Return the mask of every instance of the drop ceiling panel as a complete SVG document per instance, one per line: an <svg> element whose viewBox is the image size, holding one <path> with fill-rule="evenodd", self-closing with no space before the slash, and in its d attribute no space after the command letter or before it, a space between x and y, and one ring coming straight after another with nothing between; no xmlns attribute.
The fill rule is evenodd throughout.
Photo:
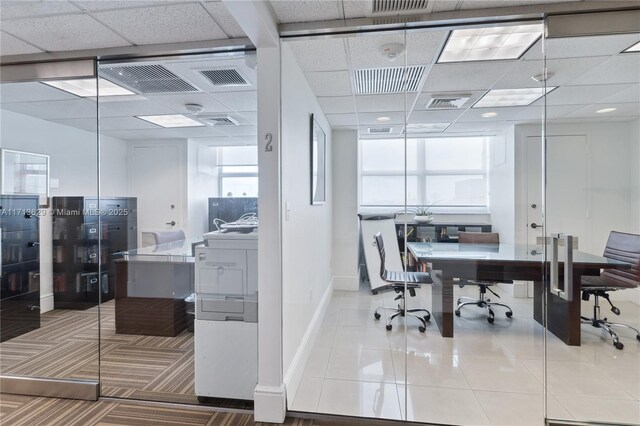
<svg viewBox="0 0 640 426"><path fill-rule="evenodd" d="M235 111L257 111L257 93L254 91L244 91L246 92L223 93L216 93L212 95L220 102L227 107Z"/></svg>
<svg viewBox="0 0 640 426"><path fill-rule="evenodd" d="M186 104L198 104L204 106L204 111L200 114L230 112L231 110L221 103L216 100L212 95L205 93L188 93L190 94L147 95L148 99L153 102L167 107L178 113L187 113Z"/></svg>
<svg viewBox="0 0 640 426"><path fill-rule="evenodd" d="M350 76L348 71L331 71L329 72L316 72L306 73L306 76L309 83L316 96L320 97L333 96L346 96L352 94Z"/></svg>
<svg viewBox="0 0 640 426"><path fill-rule="evenodd" d="M82 10L67 1L57 0L33 1L10 1L2 0L2 10L0 16L1 21L23 18L33 17L45 15L77 13Z"/></svg>
<svg viewBox="0 0 640 426"><path fill-rule="evenodd" d="M132 0L87 0L74 0L74 3L83 9L89 11L97 11L115 9L146 7L162 5L163 1L161 0L150 1L140 0L130 1Z"/></svg>
<svg viewBox="0 0 640 426"><path fill-rule="evenodd" d="M78 97L69 93L38 82L29 82L27 83L5 83L0 85L0 100L3 104L14 102L29 102L38 101L61 100L76 100Z"/></svg>
<svg viewBox="0 0 640 426"><path fill-rule="evenodd" d="M640 85L636 84L637 85L631 85L630 87L612 95L604 98L599 101L601 103L615 103L640 102Z"/></svg>
<svg viewBox="0 0 640 426"><path fill-rule="evenodd" d="M565 85L599 64L605 61L607 57L591 57L587 58L555 59L547 61L547 69L550 75L552 73L547 82L547 86L558 86ZM544 65L542 61L520 61L511 68L508 74L504 75L496 84L492 89L511 89L533 87L540 87L543 85L532 79L533 76L542 74Z"/></svg>
<svg viewBox="0 0 640 426"><path fill-rule="evenodd" d="M216 131L217 130L222 134L230 136L257 136L257 127L253 125L243 125L241 126L226 126L216 127Z"/></svg>
<svg viewBox="0 0 640 426"><path fill-rule="evenodd" d="M228 58L204 59L188 60L182 59L174 61L168 61L162 64L177 75L206 92L243 92L256 89L257 74L256 70L250 68L246 65L245 56L242 54ZM249 86L216 86L199 72L215 69L235 69L249 84Z"/></svg>
<svg viewBox="0 0 640 426"><path fill-rule="evenodd" d="M367 17L371 16L372 6L371 0L343 0L342 5L344 13L346 19Z"/></svg>
<svg viewBox="0 0 640 426"><path fill-rule="evenodd" d="M357 111L361 113L366 112L376 112L399 111L410 110L416 97L416 94L407 94L406 101L405 103L405 94L391 94L389 95L360 95L356 96L356 101Z"/></svg>
<svg viewBox="0 0 640 426"><path fill-rule="evenodd" d="M2 24L2 29L47 51L63 51L128 46L130 43L88 15L65 15L5 21Z"/></svg>
<svg viewBox="0 0 640 426"><path fill-rule="evenodd" d="M238 112L237 114L241 115L245 119L250 123L256 125L257 125L257 112L255 111L249 111L245 112Z"/></svg>
<svg viewBox="0 0 640 426"><path fill-rule="evenodd" d="M639 34L626 34L624 35L616 35L562 38L547 39L545 48L547 49L547 58L553 59L560 58L584 57L614 55L621 52L640 40ZM541 41L538 41L524 56L525 59L542 59Z"/></svg>
<svg viewBox="0 0 640 426"><path fill-rule="evenodd" d="M423 92L437 92L486 90L491 88L501 77L509 72L514 67L515 61L496 61L493 62L455 63L439 64L435 64L431 69L424 86Z"/></svg>
<svg viewBox="0 0 640 426"><path fill-rule="evenodd" d="M325 114L330 113L356 113L354 98L351 96L338 96L336 97L319 97L318 100Z"/></svg>
<svg viewBox="0 0 640 426"><path fill-rule="evenodd" d="M137 100L133 101L124 101L102 102L100 104L100 117L120 117L146 115L153 115L174 114L177 112L166 106L143 100Z"/></svg>
<svg viewBox="0 0 640 426"><path fill-rule="evenodd" d="M280 23L291 23L330 20L339 19L343 18L341 2L337 0L309 1L305 0L273 0L269 2L277 18Z"/></svg>
<svg viewBox="0 0 640 426"><path fill-rule="evenodd" d="M501 108L469 108L458 120L458 122L495 122L515 119L528 107L503 107ZM488 112L496 112L498 115L494 117L489 117L487 118L481 116Z"/></svg>
<svg viewBox="0 0 640 426"><path fill-rule="evenodd" d="M505 121L494 121L490 122L465 122L455 123L448 127L445 132L447 135L453 133L467 133L482 134L495 129L505 127L509 125L509 123Z"/></svg>
<svg viewBox="0 0 640 426"><path fill-rule="evenodd" d="M210 137L221 136L225 134L216 128L209 126L199 126L197 127L184 127L175 129L180 138L203 137Z"/></svg>
<svg viewBox="0 0 640 426"><path fill-rule="evenodd" d="M414 111L409 115L408 123L413 124L427 123L448 122L454 122L464 113L464 109L459 110L457 109L448 109L446 110L420 111Z"/></svg>
<svg viewBox="0 0 640 426"><path fill-rule="evenodd" d="M559 105L557 106L548 106L546 110L546 116L550 119L556 119L568 116L571 113L584 107L580 105ZM528 106L523 109L522 113L517 116L515 120L526 120L530 122L542 123L543 112L543 108L539 106ZM496 111L500 111L496 109Z"/></svg>
<svg viewBox="0 0 640 426"><path fill-rule="evenodd" d="M357 125L357 114L325 114L325 115L331 126L353 126Z"/></svg>
<svg viewBox="0 0 640 426"><path fill-rule="evenodd" d="M77 99L75 100L47 101L37 102L20 102L3 104L2 108L8 110L27 115L48 120L53 119L78 118L96 118L96 105L94 101L86 99Z"/></svg>
<svg viewBox="0 0 640 426"><path fill-rule="evenodd" d="M596 67L577 78L569 84L573 85L608 84L625 83L637 83L640 78L640 54L631 53L633 54L621 54L607 60Z"/></svg>
<svg viewBox="0 0 640 426"><path fill-rule="evenodd" d="M105 131L116 130L152 129L158 127L151 123L132 117L117 117L115 118L102 118L100 121L100 129L101 133ZM52 120L55 122L60 124L78 128L89 131L96 131L96 122L95 118L74 118L72 119Z"/></svg>
<svg viewBox="0 0 640 426"><path fill-rule="evenodd" d="M322 39L295 41L286 43L292 50L302 70L306 72L315 71L327 71L348 70L347 58L345 50L345 39L341 38L320 38Z"/></svg>
<svg viewBox="0 0 640 426"><path fill-rule="evenodd" d="M203 5L226 34L232 38L239 38L246 37L246 35L233 17L229 12L225 4L219 1L214 2L205 2Z"/></svg>
<svg viewBox="0 0 640 426"><path fill-rule="evenodd" d="M605 98L623 91L626 93L625 89L632 88L632 84L623 84L621 85L601 85L579 86L566 86L557 88L548 94L546 101L548 105L568 105L589 104L601 101ZM533 104L536 105L542 105L545 99L540 99Z"/></svg>
<svg viewBox="0 0 640 426"><path fill-rule="evenodd" d="M446 95L453 95L457 94L462 95L470 95L469 99L463 104L461 108L453 111L460 111L460 113L465 109L470 107L482 97L487 91L469 91L449 92L427 93L422 93L419 97L414 109L416 111L435 111L426 108L426 106L434 96L435 97Z"/></svg>
<svg viewBox="0 0 640 426"><path fill-rule="evenodd" d="M200 4L182 4L148 8L139 8L95 13L94 16L127 39L136 44L153 44L222 39L227 39L226 35Z"/></svg>
<svg viewBox="0 0 640 426"><path fill-rule="evenodd" d="M615 111L608 113L596 113L597 110L603 109L604 105L600 104L592 105L587 106L581 109L568 114L567 118L589 118L589 117L601 119L607 119L615 117L636 117L640 116L640 103L624 103L620 104L607 104L606 107L616 108Z"/></svg>
<svg viewBox="0 0 640 426"><path fill-rule="evenodd" d="M38 53L42 52L42 50L11 35L5 32L0 32L0 51L2 55L14 55L23 54Z"/></svg>
<svg viewBox="0 0 640 426"><path fill-rule="evenodd" d="M382 123L378 122L377 119L380 115L379 113L362 113L358 114L359 122L360 126L379 127L384 127L398 125L403 125L405 120L405 112L385 112L384 115L389 117L392 119L390 121Z"/></svg>
<svg viewBox="0 0 640 426"><path fill-rule="evenodd" d="M161 128L159 127L155 129L133 130L114 130L101 132L101 134L124 140L152 140L174 138L178 138L182 137L178 129L166 128Z"/></svg>

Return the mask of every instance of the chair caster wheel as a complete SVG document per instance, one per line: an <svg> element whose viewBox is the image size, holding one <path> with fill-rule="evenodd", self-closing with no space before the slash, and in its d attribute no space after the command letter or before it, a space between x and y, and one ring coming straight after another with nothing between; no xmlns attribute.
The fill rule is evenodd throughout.
<svg viewBox="0 0 640 426"><path fill-rule="evenodd" d="M431 316L432 315L428 314L423 317L425 321L428 321L426 322L430 321ZM640 341L640 336L638 336L638 337Z"/></svg>
<svg viewBox="0 0 640 426"><path fill-rule="evenodd" d="M613 343L616 349L621 350L625 347L624 346L623 343L619 342L615 342Z"/></svg>
<svg viewBox="0 0 640 426"><path fill-rule="evenodd" d="M377 320L378 320L382 317L381 316L379 313L375 312L374 314L374 318Z"/></svg>
<svg viewBox="0 0 640 426"><path fill-rule="evenodd" d="M462 299L458 299L456 304L460 304L461 300Z"/></svg>
<svg viewBox="0 0 640 426"><path fill-rule="evenodd" d="M391 331L392 329L392 325L386 325L386 329L387 331Z"/></svg>
<svg viewBox="0 0 640 426"><path fill-rule="evenodd" d="M513 312L509 311L507 313L506 311L506 315L509 319L510 318L513 316Z"/></svg>
<svg viewBox="0 0 640 426"><path fill-rule="evenodd" d="M487 321L492 324L493 322L494 324L494 318L493 316L489 316L488 318L487 316Z"/></svg>
<svg viewBox="0 0 640 426"><path fill-rule="evenodd" d="M419 330L421 333L425 333L426 329L427 328L423 326L419 326Z"/></svg>
<svg viewBox="0 0 640 426"><path fill-rule="evenodd" d="M611 307L611 311L616 315L620 315L620 309L616 307L612 308Z"/></svg>
<svg viewBox="0 0 640 426"><path fill-rule="evenodd" d="M460 316L460 310L458 309L459 310L455 310L455 312L454 312L456 316Z"/></svg>

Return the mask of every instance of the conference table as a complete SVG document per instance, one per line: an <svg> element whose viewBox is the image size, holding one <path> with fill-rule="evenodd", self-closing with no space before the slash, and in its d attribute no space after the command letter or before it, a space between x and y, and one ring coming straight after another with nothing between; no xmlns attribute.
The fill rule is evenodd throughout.
<svg viewBox="0 0 640 426"><path fill-rule="evenodd" d="M546 291L547 315L547 329L567 344L576 346L580 345L580 314L581 306L580 287L581 277L586 275L599 276L602 269L613 268L629 268L630 264L575 250L573 252L572 294L569 301L545 289L545 285L549 286L550 262L544 258L544 247L540 245L434 243L426 242L408 242L407 247L421 269L430 271L433 279L432 292L432 315L443 337L454 337L454 285L459 285L459 279L486 281L508 281L517 280L534 282L534 319L545 327L543 307ZM563 268L564 255L561 249L558 260L560 282L564 288L563 279L564 275Z"/></svg>

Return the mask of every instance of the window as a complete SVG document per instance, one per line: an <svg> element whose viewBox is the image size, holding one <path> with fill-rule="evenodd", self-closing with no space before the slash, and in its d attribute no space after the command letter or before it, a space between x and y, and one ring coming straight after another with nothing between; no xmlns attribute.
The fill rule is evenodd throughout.
<svg viewBox="0 0 640 426"><path fill-rule="evenodd" d="M220 196L247 197L258 197L258 175L257 146L226 146L228 147L218 147L219 189Z"/></svg>
<svg viewBox="0 0 640 426"><path fill-rule="evenodd" d="M487 207L488 193L487 171L488 145L485 137L449 137L447 138L415 138L406 140L406 201L408 205L435 205L437 209L446 208L452 210L469 211ZM363 206L402 206L405 202L405 139L368 139L360 141L361 166L360 175L361 199L359 203Z"/></svg>

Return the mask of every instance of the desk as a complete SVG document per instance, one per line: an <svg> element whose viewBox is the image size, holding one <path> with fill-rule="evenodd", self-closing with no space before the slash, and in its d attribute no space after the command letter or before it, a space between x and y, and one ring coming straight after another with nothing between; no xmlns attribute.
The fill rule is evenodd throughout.
<svg viewBox="0 0 640 426"><path fill-rule="evenodd" d="M195 260L192 248L200 241L188 239L117 253L118 259L114 261L116 274L115 310L116 333L159 336L175 336L185 329L187 323L185 297L193 293Z"/></svg>
<svg viewBox="0 0 640 426"><path fill-rule="evenodd" d="M548 275L549 263L543 261L542 246L502 244L498 245L480 244L425 243L412 242L407 244L409 251L420 264L430 263L434 282L432 288L432 316L435 320L443 337L453 337L454 298L453 286L457 284L453 278L461 278L471 280L496 281L513 280L534 281L534 319L543 325L544 277ZM611 268L629 268L629 264L574 250L573 255L574 268L573 277L573 300L569 302L549 292L547 297L548 313L548 329L568 345L580 345L580 282L583 275L600 275L600 269ZM562 253L558 259L562 262Z"/></svg>

